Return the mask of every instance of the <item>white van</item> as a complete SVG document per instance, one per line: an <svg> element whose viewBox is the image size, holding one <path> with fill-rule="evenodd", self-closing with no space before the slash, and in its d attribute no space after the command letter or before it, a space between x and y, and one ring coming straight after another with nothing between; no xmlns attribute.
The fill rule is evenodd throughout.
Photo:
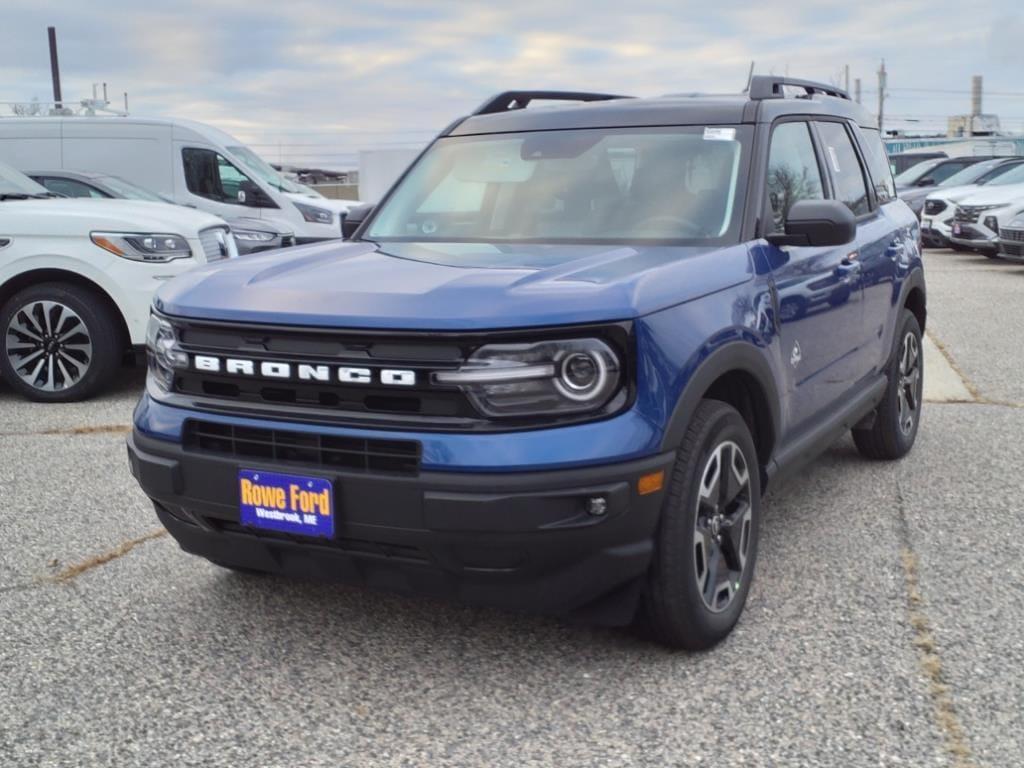
<svg viewBox="0 0 1024 768"><path fill-rule="evenodd" d="M289 181L240 141L211 126L189 120L106 116L31 117L0 117L0 159L22 171L39 168L94 172L118 176L179 203L197 208L227 219L241 215L266 219L295 232L297 244L340 238L343 217L358 201L329 200L304 187Z"/></svg>

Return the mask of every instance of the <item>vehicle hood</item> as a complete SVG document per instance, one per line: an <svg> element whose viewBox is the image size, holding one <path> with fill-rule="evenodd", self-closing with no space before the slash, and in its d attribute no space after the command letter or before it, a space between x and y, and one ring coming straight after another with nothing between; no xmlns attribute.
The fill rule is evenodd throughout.
<svg viewBox="0 0 1024 768"><path fill-rule="evenodd" d="M753 261L746 246L706 247L599 245L521 245L330 242L262 254L193 270L163 286L154 301L159 311L178 316L245 322L329 327L445 330L510 328L625 320L742 283L754 277Z"/></svg>
<svg viewBox="0 0 1024 768"><path fill-rule="evenodd" d="M6 222L3 227L6 234L61 236L87 236L94 231L115 231L176 234L189 238L197 238L200 230L214 226L224 226L223 220L210 214L168 203L114 199L74 198L50 198L46 199L12 200L0 202L0 219Z"/></svg>
<svg viewBox="0 0 1024 768"><path fill-rule="evenodd" d="M1020 201L1024 202L1024 184L1009 184L990 187L981 187L979 191L973 194L969 195L958 201L963 205L967 206L1009 204Z"/></svg>
<svg viewBox="0 0 1024 768"><path fill-rule="evenodd" d="M336 213L347 213L351 208L363 204L359 200L344 200L332 199L324 197L314 197L300 193L285 192L284 195L293 200L317 207L326 209Z"/></svg>
<svg viewBox="0 0 1024 768"><path fill-rule="evenodd" d="M942 188L938 190L934 189L927 195L927 199L933 199L951 201L955 202L976 192L982 189L982 185L974 184Z"/></svg>

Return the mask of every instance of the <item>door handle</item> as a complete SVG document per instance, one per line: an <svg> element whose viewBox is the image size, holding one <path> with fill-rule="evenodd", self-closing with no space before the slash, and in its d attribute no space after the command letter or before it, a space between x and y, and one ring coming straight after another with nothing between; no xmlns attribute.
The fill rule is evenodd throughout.
<svg viewBox="0 0 1024 768"><path fill-rule="evenodd" d="M845 278L859 271L861 267L858 258L858 253L855 251L848 254L841 261L834 269L835 276L839 278Z"/></svg>

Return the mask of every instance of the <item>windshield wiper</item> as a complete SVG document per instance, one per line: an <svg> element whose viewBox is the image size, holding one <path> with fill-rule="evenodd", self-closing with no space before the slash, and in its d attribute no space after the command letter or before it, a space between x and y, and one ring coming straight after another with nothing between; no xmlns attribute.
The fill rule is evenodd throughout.
<svg viewBox="0 0 1024 768"><path fill-rule="evenodd" d="M13 192L9 193L0 193L0 201L5 200L45 199L56 197L58 196L50 192L44 193L30 193Z"/></svg>

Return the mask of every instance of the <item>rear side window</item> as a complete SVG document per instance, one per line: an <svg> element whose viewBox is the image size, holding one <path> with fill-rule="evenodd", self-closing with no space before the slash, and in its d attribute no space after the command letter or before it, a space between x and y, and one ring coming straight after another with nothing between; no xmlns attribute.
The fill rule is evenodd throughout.
<svg viewBox="0 0 1024 768"><path fill-rule="evenodd" d="M896 198L895 184L887 155L878 130L860 128L860 134L876 196L880 204L890 202Z"/></svg>
<svg viewBox="0 0 1024 768"><path fill-rule="evenodd" d="M792 205L802 199L823 199L824 195L821 175L807 123L801 122L788 122L777 125L772 134L767 179L767 192L770 211L770 220L767 224L768 233L783 232L785 219Z"/></svg>
<svg viewBox="0 0 1024 768"><path fill-rule="evenodd" d="M857 217L870 212L870 203L864 173L848 132L843 124L835 122L819 122L818 125L824 147L826 165L830 168L834 183L836 198L848 206Z"/></svg>

